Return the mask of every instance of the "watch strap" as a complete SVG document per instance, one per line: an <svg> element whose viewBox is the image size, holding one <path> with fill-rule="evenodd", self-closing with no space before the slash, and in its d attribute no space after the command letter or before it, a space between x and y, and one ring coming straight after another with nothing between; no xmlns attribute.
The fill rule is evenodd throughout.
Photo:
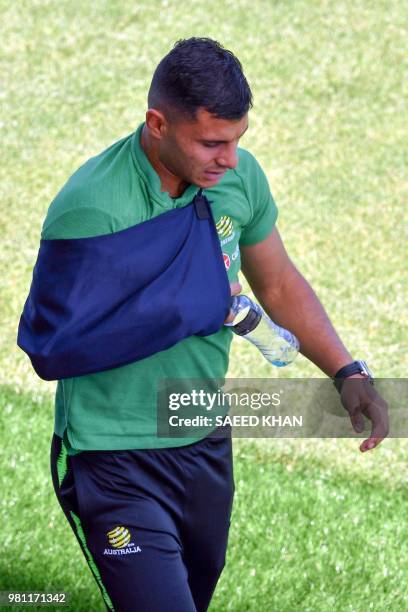
<svg viewBox="0 0 408 612"><path fill-rule="evenodd" d="M364 376L369 379L373 385L373 378L372 374L365 361L357 360L339 369L333 378L333 382L337 390L341 393L341 388L345 378L349 377L355 374L360 374Z"/></svg>

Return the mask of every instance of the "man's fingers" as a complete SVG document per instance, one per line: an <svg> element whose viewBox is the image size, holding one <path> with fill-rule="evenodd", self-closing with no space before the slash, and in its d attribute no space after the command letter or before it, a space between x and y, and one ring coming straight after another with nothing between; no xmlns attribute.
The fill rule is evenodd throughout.
<svg viewBox="0 0 408 612"><path fill-rule="evenodd" d="M235 283L230 283L231 296L237 295L238 294L242 291L242 287L240 283L238 282L233 282Z"/></svg>
<svg viewBox="0 0 408 612"><path fill-rule="evenodd" d="M384 438L376 437L371 437L368 439L364 440L362 444L360 446L360 450L361 452L365 452L374 448L379 445Z"/></svg>
<svg viewBox="0 0 408 612"><path fill-rule="evenodd" d="M377 393L375 399L368 404L363 410L364 414L370 419L372 424L370 437L361 444L360 449L363 452L370 450L379 445L389 432L388 407L387 403Z"/></svg>
<svg viewBox="0 0 408 612"><path fill-rule="evenodd" d="M384 399L378 394L375 388L366 379L353 378L355 379L346 379L343 385L341 396L341 401L349 414L351 423L356 433L361 433L364 429L364 420L363 415L367 417L371 422L371 432L369 438L363 441L360 447L361 452L365 452L378 446L381 442L389 433L388 412L388 406Z"/></svg>
<svg viewBox="0 0 408 612"><path fill-rule="evenodd" d="M230 287L231 295L232 296L238 295L242 290L242 285L238 282L233 282L235 283L230 283ZM232 310L230 310L229 314L224 323L232 323L235 317L235 316Z"/></svg>
<svg viewBox="0 0 408 612"><path fill-rule="evenodd" d="M356 409L353 414L350 414L350 418L353 428L356 432L356 433L360 433L364 431L365 425L363 416L361 412L357 409Z"/></svg>
<svg viewBox="0 0 408 612"><path fill-rule="evenodd" d="M360 407L360 400L356 387L349 384L343 386L341 397L342 404L349 414L350 420L354 430L358 433L361 433L364 429L364 419Z"/></svg>
<svg viewBox="0 0 408 612"><path fill-rule="evenodd" d="M370 439L377 439L382 440L387 436L389 432L388 409L388 405L379 395L375 400L370 403L363 411L371 421L372 425L371 430Z"/></svg>
<svg viewBox="0 0 408 612"><path fill-rule="evenodd" d="M227 323L232 323L235 317L235 316L232 310L230 310L228 317L225 319L224 324Z"/></svg>

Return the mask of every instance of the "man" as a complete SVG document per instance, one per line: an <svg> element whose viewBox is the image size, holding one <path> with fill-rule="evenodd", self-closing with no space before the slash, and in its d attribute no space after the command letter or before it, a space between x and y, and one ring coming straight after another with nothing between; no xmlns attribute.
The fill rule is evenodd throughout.
<svg viewBox="0 0 408 612"><path fill-rule="evenodd" d="M108 609L177 612L206 611L224 564L234 487L230 438L165 438L157 436L156 392L158 380L170 378L218 379L225 376L232 333L224 326L211 335L191 335L167 349L122 366L59 380L56 395L56 418L51 460L55 491L97 581ZM255 294L271 317L298 336L302 353L347 390L348 376L367 382L368 374L360 363L355 363L336 333L315 294L288 257L275 224L278 213L262 169L251 154L237 146L248 127L248 112L252 104L252 95L237 58L212 39L194 38L178 42L156 68L148 96L147 120L136 131L85 163L70 179L50 206L41 234L44 240L79 239L114 234L187 206L202 191L209 198L232 294L239 293L238 273L241 267ZM373 421L372 436L361 445L362 452L377 445L387 433L386 406L380 398L370 393L370 385L364 385L346 401L355 430L362 431L362 411Z"/></svg>

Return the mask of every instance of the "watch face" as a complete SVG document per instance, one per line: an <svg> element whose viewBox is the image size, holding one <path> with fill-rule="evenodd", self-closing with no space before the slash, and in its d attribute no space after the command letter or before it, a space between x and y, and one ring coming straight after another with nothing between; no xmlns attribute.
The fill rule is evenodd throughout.
<svg viewBox="0 0 408 612"><path fill-rule="evenodd" d="M356 363L358 363L361 369L361 373L366 375L371 378L373 378L372 372L370 370L367 365L365 361L359 361Z"/></svg>

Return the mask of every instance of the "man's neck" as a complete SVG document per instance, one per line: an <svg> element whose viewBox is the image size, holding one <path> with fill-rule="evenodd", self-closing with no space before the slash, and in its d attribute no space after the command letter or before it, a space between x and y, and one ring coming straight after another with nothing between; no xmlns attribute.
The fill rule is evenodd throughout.
<svg viewBox="0 0 408 612"><path fill-rule="evenodd" d="M146 125L143 125L140 144L147 158L159 177L161 182L161 192L168 192L171 197L175 198L181 196L189 184L184 181L170 172L162 163L159 158L158 151L154 141L150 137Z"/></svg>

